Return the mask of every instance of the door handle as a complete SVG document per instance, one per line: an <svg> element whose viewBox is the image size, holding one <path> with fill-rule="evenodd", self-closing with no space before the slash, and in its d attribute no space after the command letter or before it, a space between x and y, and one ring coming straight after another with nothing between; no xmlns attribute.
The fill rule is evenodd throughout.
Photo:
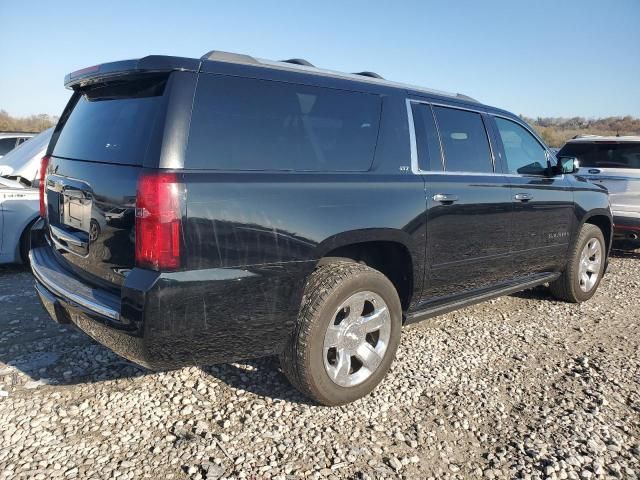
<svg viewBox="0 0 640 480"><path fill-rule="evenodd" d="M443 203L448 204L453 203L459 200L458 196L450 194L446 194L438 193L440 194L436 194L432 197L434 201Z"/></svg>
<svg viewBox="0 0 640 480"><path fill-rule="evenodd" d="M533 195L526 193L519 193L514 196L514 199L519 201L526 202L531 200L534 198Z"/></svg>

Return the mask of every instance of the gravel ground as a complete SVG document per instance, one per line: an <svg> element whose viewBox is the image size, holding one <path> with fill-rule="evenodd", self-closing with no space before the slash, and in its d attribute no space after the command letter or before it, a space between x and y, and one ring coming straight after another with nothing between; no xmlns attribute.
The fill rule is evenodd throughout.
<svg viewBox="0 0 640 480"><path fill-rule="evenodd" d="M386 380L372 395L351 405L331 409L310 404L289 386L273 357L240 364L151 373L122 360L78 331L52 323L38 304L29 272L12 267L0 268L0 479L11 478L256 478L525 478L638 478L640 470L640 254L617 255L595 298L580 306L554 302L543 287L465 309L405 329L398 358Z"/></svg>

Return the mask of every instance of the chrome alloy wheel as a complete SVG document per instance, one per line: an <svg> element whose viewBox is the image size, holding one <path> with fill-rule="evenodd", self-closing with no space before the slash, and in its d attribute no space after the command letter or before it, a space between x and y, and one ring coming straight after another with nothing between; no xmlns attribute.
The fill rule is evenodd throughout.
<svg viewBox="0 0 640 480"><path fill-rule="evenodd" d="M603 249L600 241L596 238L591 238L586 244L580 256L579 273L579 284L582 292L590 292L595 285L599 277L603 258Z"/></svg>
<svg viewBox="0 0 640 480"><path fill-rule="evenodd" d="M389 343L391 332L391 319L389 310L385 302L378 294L368 291L364 291L353 294L342 303L335 313L325 334L323 350L325 370L333 382L342 387L353 387L367 380L376 370L382 362Z"/></svg>

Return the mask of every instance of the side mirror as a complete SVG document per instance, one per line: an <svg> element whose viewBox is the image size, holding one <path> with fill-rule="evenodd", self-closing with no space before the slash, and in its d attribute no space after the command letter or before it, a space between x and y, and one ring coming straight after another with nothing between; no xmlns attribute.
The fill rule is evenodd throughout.
<svg viewBox="0 0 640 480"><path fill-rule="evenodd" d="M578 158L570 156L563 156L558 158L557 169L559 174L573 174L579 172L579 162Z"/></svg>

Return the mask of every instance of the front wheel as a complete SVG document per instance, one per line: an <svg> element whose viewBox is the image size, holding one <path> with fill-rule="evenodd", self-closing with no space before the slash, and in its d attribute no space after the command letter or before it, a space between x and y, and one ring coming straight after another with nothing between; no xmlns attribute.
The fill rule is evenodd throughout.
<svg viewBox="0 0 640 480"><path fill-rule="evenodd" d="M579 303L590 299L595 293L603 276L606 259L606 244L602 232L597 226L590 224L583 224L575 243L571 248L566 268L560 277L550 285L551 292L556 298L574 303Z"/></svg>
<svg viewBox="0 0 640 480"><path fill-rule="evenodd" d="M392 283L380 272L359 263L342 261L318 267L310 277L307 283L295 332L280 358L282 369L292 384L303 393L321 404L334 405L349 403L370 393L386 375L394 358L399 343L402 317L400 300Z"/></svg>

